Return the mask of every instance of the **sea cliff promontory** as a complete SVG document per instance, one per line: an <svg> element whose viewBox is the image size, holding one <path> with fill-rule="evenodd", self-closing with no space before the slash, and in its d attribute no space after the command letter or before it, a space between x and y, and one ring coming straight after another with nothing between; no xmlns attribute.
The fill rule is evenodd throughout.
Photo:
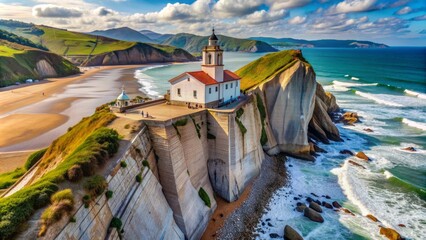
<svg viewBox="0 0 426 240"><path fill-rule="evenodd" d="M217 206L216 198L220 197L230 202L240 198L249 185L260 174L265 176L272 167L262 169L263 163L274 161L277 165L282 164L282 153L313 160L313 143L320 139L325 142L331 140L340 140L339 133L329 118L338 107L333 96L322 89L315 79L315 72L299 51L290 50L267 55L237 71L242 78L242 88L246 94L234 105L219 109L189 109L183 106L170 106L161 101L156 103L162 111L173 108L179 114L170 118L158 118L139 120L132 119L132 111L127 114L110 113L106 105L98 109L94 115L84 119L52 144L22 178L3 194L0 200L0 239L21 238L34 238L38 235L42 239L117 239L121 238L136 239L154 238L167 239L199 239L207 227ZM271 187L253 187L261 194L274 191L279 185ZM252 221L256 221L259 215L252 215ZM262 205L257 204L260 214ZM248 229L253 226L242 227ZM273 157L279 154L280 158Z"/></svg>

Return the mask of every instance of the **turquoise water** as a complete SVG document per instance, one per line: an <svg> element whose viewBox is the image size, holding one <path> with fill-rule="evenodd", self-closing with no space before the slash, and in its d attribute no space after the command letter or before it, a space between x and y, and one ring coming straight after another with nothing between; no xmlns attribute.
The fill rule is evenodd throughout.
<svg viewBox="0 0 426 240"><path fill-rule="evenodd" d="M270 233L282 234L282 227L288 223L302 233L306 239L383 239L379 233L378 224L393 228L409 239L426 239L426 48L389 48L387 49L302 49L304 56L312 65L317 75L317 81L336 96L339 105L346 110L357 112L362 118L362 122L354 126L337 125L345 142L319 145L329 152L318 157L315 164L291 158L286 163L291 178L288 185L276 192L270 204L270 209L262 218L262 222L269 218L273 226L263 226L259 223L258 233L261 239L268 239ZM144 86L141 90L155 95L164 93L169 87L167 80L184 71L199 70L201 65L197 62L137 70L135 74ZM337 200L356 214L357 216L326 210L323 214L325 222L321 224L311 222L293 209L298 201L293 199L299 195L312 197L311 193L331 196L330 200L321 197L317 199L329 201ZM235 70L264 54L225 53L225 65L227 69ZM339 153L343 149L349 149L353 151L364 151L373 161L366 163ZM363 216L371 213L379 219L382 223L374 223ZM363 165L366 169L357 168L347 162L356 161ZM412 152L401 150L408 146L416 148L417 152ZM371 128L374 132L365 132L364 128ZM402 223L407 227L398 227Z"/></svg>

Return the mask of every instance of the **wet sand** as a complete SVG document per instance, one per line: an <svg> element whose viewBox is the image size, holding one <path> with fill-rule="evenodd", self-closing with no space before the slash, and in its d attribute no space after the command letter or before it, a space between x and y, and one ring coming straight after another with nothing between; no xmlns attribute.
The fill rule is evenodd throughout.
<svg viewBox="0 0 426 240"><path fill-rule="evenodd" d="M123 85L130 97L141 96L146 96L139 91L140 85L134 77L134 70L151 65L128 65L124 66L112 66L94 67L84 71L84 73L62 78L51 78L36 84L15 86L0 89L0 162L2 166L0 172L12 170L23 165L28 155L20 152L31 150L30 153L38 149L48 146L52 141L66 132L68 128L79 122L83 117L91 115L97 107L115 99L121 91Z"/></svg>

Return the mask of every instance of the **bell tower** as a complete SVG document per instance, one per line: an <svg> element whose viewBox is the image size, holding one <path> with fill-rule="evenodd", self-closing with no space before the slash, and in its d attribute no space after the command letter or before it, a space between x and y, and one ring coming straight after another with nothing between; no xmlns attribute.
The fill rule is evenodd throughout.
<svg viewBox="0 0 426 240"><path fill-rule="evenodd" d="M223 62L223 51L218 44L218 40L213 27L212 31L212 35L209 37L208 44L208 45L203 48L202 55L202 70L215 80L219 82L223 82L224 69Z"/></svg>

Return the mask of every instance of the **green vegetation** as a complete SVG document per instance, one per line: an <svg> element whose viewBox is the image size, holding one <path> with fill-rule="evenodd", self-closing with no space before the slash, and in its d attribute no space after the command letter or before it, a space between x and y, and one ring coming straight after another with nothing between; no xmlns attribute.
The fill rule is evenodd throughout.
<svg viewBox="0 0 426 240"><path fill-rule="evenodd" d="M36 44L31 41L30 40L12 33L2 30L0 30L0 39L2 39L10 42L15 43L26 46L34 48L37 48L41 50L46 50L47 52L47 49L39 44Z"/></svg>
<svg viewBox="0 0 426 240"><path fill-rule="evenodd" d="M14 171L8 172L1 174L0 175L0 189L5 189L9 187L15 183L21 176L25 174L26 170L23 168L16 168Z"/></svg>
<svg viewBox="0 0 426 240"><path fill-rule="evenodd" d="M195 122L195 120L191 115L190 117L195 127L195 129L199 138L201 138L201 131L200 133L201 126Z"/></svg>
<svg viewBox="0 0 426 240"><path fill-rule="evenodd" d="M136 174L136 182L141 183L142 181L142 175L140 172L137 176Z"/></svg>
<svg viewBox="0 0 426 240"><path fill-rule="evenodd" d="M52 195L51 200L51 205L45 210L41 216L42 222L42 226L39 232L38 236L44 236L47 230L47 227L56 222L60 220L63 216L63 215L71 212L73 208L74 202L74 198L71 189L65 189Z"/></svg>
<svg viewBox="0 0 426 240"><path fill-rule="evenodd" d="M45 149L41 149L31 154L26 161L24 166L26 170L28 170L42 158L45 153L47 149L48 148L43 148Z"/></svg>
<svg viewBox="0 0 426 240"><path fill-rule="evenodd" d="M211 206L211 202L209 196L205 190L201 187L199 190L198 195L199 193L200 198L204 201L205 205L209 207L210 208Z"/></svg>
<svg viewBox="0 0 426 240"><path fill-rule="evenodd" d="M244 110L245 109L241 108L237 110L236 113L236 117L239 118L244 114Z"/></svg>
<svg viewBox="0 0 426 240"><path fill-rule="evenodd" d="M114 217L113 217L110 224L110 228L116 228L118 232L121 230L122 226L122 222L120 218Z"/></svg>
<svg viewBox="0 0 426 240"><path fill-rule="evenodd" d="M91 202L91 198L92 200L91 196L86 194L86 195L83 196L82 200L85 208L88 208Z"/></svg>
<svg viewBox="0 0 426 240"><path fill-rule="evenodd" d="M57 184L68 178L68 169L76 165L80 166L85 176L89 176L93 174L100 164L104 162L107 157L112 156L118 149L118 145L119 137L116 131L103 127L116 117L103 105L92 116L85 118L76 125L68 132L53 142L40 160L39 169L34 176L41 176L31 185L24 187L12 195L4 198L0 198L0 235L2 239L9 239L30 216L38 209L49 203L50 196L58 190ZM50 166L53 170L46 173L43 171Z"/></svg>
<svg viewBox="0 0 426 240"><path fill-rule="evenodd" d="M144 167L148 167L149 170L150 168L150 166L148 161L147 160L143 160L142 163L142 164Z"/></svg>
<svg viewBox="0 0 426 240"><path fill-rule="evenodd" d="M277 72L281 72L287 69L296 63L296 59L300 59L304 61L300 52L296 50L286 50L282 51L268 54L248 64L236 71L236 74L241 77L241 90L246 91L253 87L254 87L266 80L277 73Z"/></svg>
<svg viewBox="0 0 426 240"><path fill-rule="evenodd" d="M265 42L257 41L258 40L241 39L229 37L228 36L218 35L220 47L225 51L261 52L277 51L277 50ZM201 52L203 47L207 45L209 36L199 36L191 34L184 33L180 33L172 36L164 41L163 40L162 44L169 45L184 49L190 52L195 52L193 53Z"/></svg>
<svg viewBox="0 0 426 240"><path fill-rule="evenodd" d="M121 168L126 168L127 167L127 163L125 161L121 161L120 164Z"/></svg>
<svg viewBox="0 0 426 240"><path fill-rule="evenodd" d="M241 132L243 136L246 134L247 130L241 121L236 117L235 116L235 120L237 124L238 125Z"/></svg>
<svg viewBox="0 0 426 240"><path fill-rule="evenodd" d="M187 123L187 118L185 118L177 120L174 124L177 126L185 126Z"/></svg>
<svg viewBox="0 0 426 240"><path fill-rule="evenodd" d="M94 198L101 195L104 192L108 185L106 181L103 176L98 175L94 175L87 180L84 185L84 188L91 197Z"/></svg>
<svg viewBox="0 0 426 240"><path fill-rule="evenodd" d="M113 196L113 191L111 190L107 190L105 194L105 195L107 199L111 199Z"/></svg>
<svg viewBox="0 0 426 240"><path fill-rule="evenodd" d="M261 137L260 142L262 146L266 144L268 140L265 128L266 112L266 110L263 104L263 101L261 97L258 93L256 93L256 97L257 107L260 115L262 126Z"/></svg>
<svg viewBox="0 0 426 240"><path fill-rule="evenodd" d="M41 79L45 76L37 70L37 63L42 60L48 63L55 71L58 77L66 76L77 73L79 72L78 68L65 59L55 54L36 49L32 49L28 47L0 39L0 87L1 87L13 84L17 81L22 82L28 78L37 79Z"/></svg>

